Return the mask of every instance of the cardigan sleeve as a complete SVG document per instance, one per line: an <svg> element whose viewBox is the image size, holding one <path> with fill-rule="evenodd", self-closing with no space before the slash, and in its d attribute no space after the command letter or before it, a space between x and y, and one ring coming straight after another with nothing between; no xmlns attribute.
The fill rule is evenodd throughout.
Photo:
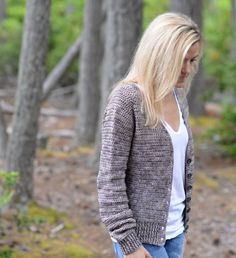
<svg viewBox="0 0 236 258"><path fill-rule="evenodd" d="M129 158L132 141L134 126L134 122L133 105L131 95L127 89L127 91L119 89L113 94L104 112L102 128L102 142L101 147L99 171L97 179L98 197L101 218L108 230L111 236L119 243L124 254L128 254L133 252L142 245L136 233L136 222L131 211L126 191L126 185L125 181L128 158Z"/></svg>

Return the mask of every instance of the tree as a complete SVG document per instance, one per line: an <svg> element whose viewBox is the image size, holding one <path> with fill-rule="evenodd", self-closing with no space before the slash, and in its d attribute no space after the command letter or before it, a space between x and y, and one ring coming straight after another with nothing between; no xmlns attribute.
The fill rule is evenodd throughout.
<svg viewBox="0 0 236 258"><path fill-rule="evenodd" d="M0 24L6 17L6 4L5 0L0 0Z"/></svg>
<svg viewBox="0 0 236 258"><path fill-rule="evenodd" d="M233 39L232 41L230 55L230 59L234 61L232 62L235 62L236 56L236 49L235 45L236 35L236 5L235 0L231 0L230 3L231 1L231 18L232 34L232 39Z"/></svg>
<svg viewBox="0 0 236 258"><path fill-rule="evenodd" d="M45 63L48 41L49 19L51 0L28 0L26 6L26 13L23 36L20 60L18 81L16 97L15 111L12 124L12 134L9 141L6 162L6 169L9 171L16 171L20 172L20 178L16 188L15 201L21 204L25 204L29 200L33 198L33 163L35 155L36 145L36 138L38 127L38 119L40 108L40 102L43 82L45 75Z"/></svg>
<svg viewBox="0 0 236 258"><path fill-rule="evenodd" d="M123 77L127 71L136 46L140 36L142 24L142 0L106 0L107 16L105 46L104 56L103 75L101 89L101 96L99 116L96 140L96 153L95 162L97 162L100 154L101 134L101 125L104 111L108 96L113 85Z"/></svg>
<svg viewBox="0 0 236 258"><path fill-rule="evenodd" d="M103 47L101 36L101 28L103 20L103 13L102 6L103 0L86 0L85 7L84 26L82 47L80 59L80 67L78 89L78 97L79 101L78 114L76 124L76 135L75 139L77 144L89 144L94 143L96 130L96 126L98 118L99 103L100 95L100 69L102 61Z"/></svg>
<svg viewBox="0 0 236 258"><path fill-rule="evenodd" d="M7 142L7 135L6 128L5 124L4 115L2 111L1 106L0 107L0 159L4 160L3 159L5 158Z"/></svg>
<svg viewBox="0 0 236 258"><path fill-rule="evenodd" d="M201 62L200 64L198 73L195 77L192 84L191 89L188 96L190 110L191 114L195 115L199 115L203 113L204 108L204 104L203 99L202 97L206 89L205 88L203 76L203 70ZM187 15L191 17L198 25L201 31L202 27L202 0L197 1L193 0L170 0L170 11L179 12Z"/></svg>

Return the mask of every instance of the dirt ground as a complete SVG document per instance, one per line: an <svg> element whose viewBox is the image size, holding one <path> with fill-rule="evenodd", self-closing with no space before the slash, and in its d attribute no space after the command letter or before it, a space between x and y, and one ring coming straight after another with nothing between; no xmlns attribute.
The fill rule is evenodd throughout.
<svg viewBox="0 0 236 258"><path fill-rule="evenodd" d="M79 238L75 240L93 252L104 258L111 258L115 257L108 234L100 221L97 198L96 183L96 178L97 172L91 164L91 160L94 154L94 149L87 147L71 149L72 140L70 138L48 137L47 149L38 149L35 164L35 172L34 176L35 184L35 199L37 203L43 206L54 208L67 214L74 226L73 230L79 234ZM236 161L229 160L218 156L204 144L200 144L196 146L196 181L193 196L191 216L189 232L187 236L185 258L232 258L236 256ZM66 118L60 118L48 116L40 118L40 132L43 134L49 134L60 129L73 129L75 121L74 117ZM195 133L199 132L196 128Z"/></svg>
<svg viewBox="0 0 236 258"><path fill-rule="evenodd" d="M227 258L236 257L236 181L236 162L221 158L214 154L203 144L199 144L196 148L196 182L193 197L193 204L191 218L190 229L187 237L185 258ZM35 196L37 201L46 205L54 206L57 209L65 211L75 218L78 217L83 226L80 235L92 250L97 252L105 258L112 258L114 255L109 237L100 221L98 209L96 186L96 172L91 166L89 162L93 155L93 149L84 149L78 150L62 160L58 160L58 158L38 158L37 170L35 174L36 188ZM69 142L56 139L51 139L51 144L55 146L63 151ZM61 125L55 120L56 129L64 124L68 127L70 124L73 128L73 120L69 119L67 121L60 119Z"/></svg>

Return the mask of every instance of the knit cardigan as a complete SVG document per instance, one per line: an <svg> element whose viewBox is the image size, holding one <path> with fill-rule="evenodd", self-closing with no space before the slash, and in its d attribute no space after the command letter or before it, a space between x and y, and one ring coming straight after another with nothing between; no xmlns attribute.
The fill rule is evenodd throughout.
<svg viewBox="0 0 236 258"><path fill-rule="evenodd" d="M173 146L169 135L162 123L159 123L155 129L145 126L145 116L141 109L141 92L135 84L124 84L116 89L106 107L103 118L102 127L102 143L101 147L99 171L97 181L98 199L101 219L107 228L111 236L118 241L124 254L129 254L133 252L144 243L159 245L164 245L166 240L165 235L170 201L173 172ZM184 222L185 232L187 232L192 191L194 162L193 145L193 140L188 121L188 108L187 101L181 89L175 89L177 97L188 133L189 138L186 150L185 169L185 191L186 195L184 212L183 216Z"/></svg>

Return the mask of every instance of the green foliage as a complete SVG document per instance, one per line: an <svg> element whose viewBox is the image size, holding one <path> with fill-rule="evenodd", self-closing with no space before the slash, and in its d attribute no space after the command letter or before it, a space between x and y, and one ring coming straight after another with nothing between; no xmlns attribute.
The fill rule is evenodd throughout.
<svg viewBox="0 0 236 258"><path fill-rule="evenodd" d="M41 258L46 256L47 257L55 257L62 258L66 257L75 258L90 258L95 256L89 251L84 248L81 247L76 244L66 243L66 244L62 241L54 240L50 240L50 244L48 244L47 251L43 251L33 245L32 246L33 250L32 248L29 253L28 251L27 253L20 250L15 249L11 249L8 247L1 247L0 250L0 258ZM48 243L49 243L47 238L47 240L43 240Z"/></svg>
<svg viewBox="0 0 236 258"><path fill-rule="evenodd" d="M67 0L65 1L57 0L52 1L50 21L49 44L47 63L47 70L50 71L58 62L80 34L82 29L82 25L84 4L84 0ZM4 22L0 26L0 42L1 46L0 51L0 74L7 74L14 75L17 73L21 44L26 2L25 0L7 0L7 17ZM77 63L75 62L70 71L77 72Z"/></svg>
<svg viewBox="0 0 236 258"><path fill-rule="evenodd" d="M1 45L0 52L1 59L0 60L0 73L3 74L12 74L16 73L18 66L18 62L20 50L20 43L22 31L22 24L16 19L6 19L4 23L1 24L0 29L0 41Z"/></svg>
<svg viewBox="0 0 236 258"><path fill-rule="evenodd" d="M84 4L84 0L70 0L64 1L56 0L52 1L51 12L50 30L49 45L49 51L47 63L48 70L51 70L55 65L63 56L67 50L73 43L80 34L82 30L83 18ZM72 67L72 71L77 72L77 64L76 61Z"/></svg>
<svg viewBox="0 0 236 258"><path fill-rule="evenodd" d="M0 180L2 191L3 191L0 197L0 208L1 208L8 203L9 203L14 193L14 187L18 181L19 173L17 172L11 171L13 172L0 171Z"/></svg>
<svg viewBox="0 0 236 258"><path fill-rule="evenodd" d="M5 240L14 236L14 241L18 244L15 246L0 246L0 258L39 258L52 257L63 258L67 257L74 258L86 258L99 257L78 243L78 239L80 239L80 235L74 231L76 227L70 217L63 213L50 208L43 207L35 203L30 203L24 211L12 210L6 217L8 223L2 221L6 228L11 224L11 234L2 237ZM59 232L53 234L51 230L62 223L66 226ZM26 246L29 251L21 250L18 246Z"/></svg>
<svg viewBox="0 0 236 258"><path fill-rule="evenodd" d="M22 231L24 229L28 229L30 225L30 222L29 217L24 214L16 214L15 216L14 214L14 219L16 223L18 231Z"/></svg>
<svg viewBox="0 0 236 258"><path fill-rule="evenodd" d="M41 235L37 235L37 240L38 244L33 243L33 241L29 242L29 236L28 239L24 239L27 244L30 248L30 251L28 252L23 251L15 248L12 254L13 255L8 258L43 258L47 257L52 258L56 257L57 258L63 258L67 257L74 258L91 258L96 256L90 251L82 247L76 243L76 244L68 242L65 242L65 240L51 239L46 238Z"/></svg>
<svg viewBox="0 0 236 258"><path fill-rule="evenodd" d="M1 248L0 251L0 258L12 258L12 253L13 253L11 249L9 247L5 247L5 246Z"/></svg>
<svg viewBox="0 0 236 258"><path fill-rule="evenodd" d="M143 28L146 29L150 22L158 15L164 12L168 11L169 5L169 1L165 0L162 0L158 1L158 5L157 2L154 0L144 0L144 2L143 7L144 5L143 14Z"/></svg>
<svg viewBox="0 0 236 258"><path fill-rule="evenodd" d="M230 11L230 1L205 1L204 16L204 32L205 44L204 49L205 51L203 60L204 62L204 66L207 75L215 78L220 89L221 90L232 88L236 91L235 79L236 69L236 62L231 60L230 51L232 47L235 43L232 36L231 18Z"/></svg>
<svg viewBox="0 0 236 258"><path fill-rule="evenodd" d="M63 213L62 213L55 210L51 208L45 208L40 206L35 203L31 203L29 206L28 210L27 215L31 220L34 224L41 224L45 222L50 223L52 224L57 223L63 218L64 220L65 216Z"/></svg>
<svg viewBox="0 0 236 258"><path fill-rule="evenodd" d="M234 106L228 104L228 105L225 106L223 113L223 117L222 119L214 129L209 130L209 134L208 134L219 146L222 151L226 152L226 154L231 156L236 158L236 109Z"/></svg>
<svg viewBox="0 0 236 258"><path fill-rule="evenodd" d="M24 229L28 230L32 224L37 226L45 224L55 224L61 221L62 219L65 220L66 218L64 214L55 210L51 208L42 207L38 205L35 203L30 203L28 206L26 211L22 212L18 212L18 213L14 215L14 220L16 223L17 227L19 231L26 230Z"/></svg>
<svg viewBox="0 0 236 258"><path fill-rule="evenodd" d="M233 89L236 93L235 79L236 69L236 62L230 56L230 50L235 41L232 37L232 33L230 13L230 1L216 1L204 0L203 28L203 32L205 40L204 55L203 59L204 63L205 74L209 77L214 78L221 90ZM84 0L68 0L64 1L58 0L53 0L51 8L49 42L49 50L47 58L47 71L49 72L58 62L80 34L82 30L83 24ZM0 26L0 42L1 46L0 51L0 73L5 74L15 74L17 73L21 42L26 0L7 0L7 18ZM169 7L169 1L165 0L155 1L157 0L144 0L143 19L143 29L145 29L151 21L159 14L168 11ZM65 80L77 77L77 62L75 61L72 65Z"/></svg>
<svg viewBox="0 0 236 258"><path fill-rule="evenodd" d="M225 65L223 70L224 73L222 77L221 84L222 88L225 90L231 91L236 97L236 60L234 61L228 61Z"/></svg>

